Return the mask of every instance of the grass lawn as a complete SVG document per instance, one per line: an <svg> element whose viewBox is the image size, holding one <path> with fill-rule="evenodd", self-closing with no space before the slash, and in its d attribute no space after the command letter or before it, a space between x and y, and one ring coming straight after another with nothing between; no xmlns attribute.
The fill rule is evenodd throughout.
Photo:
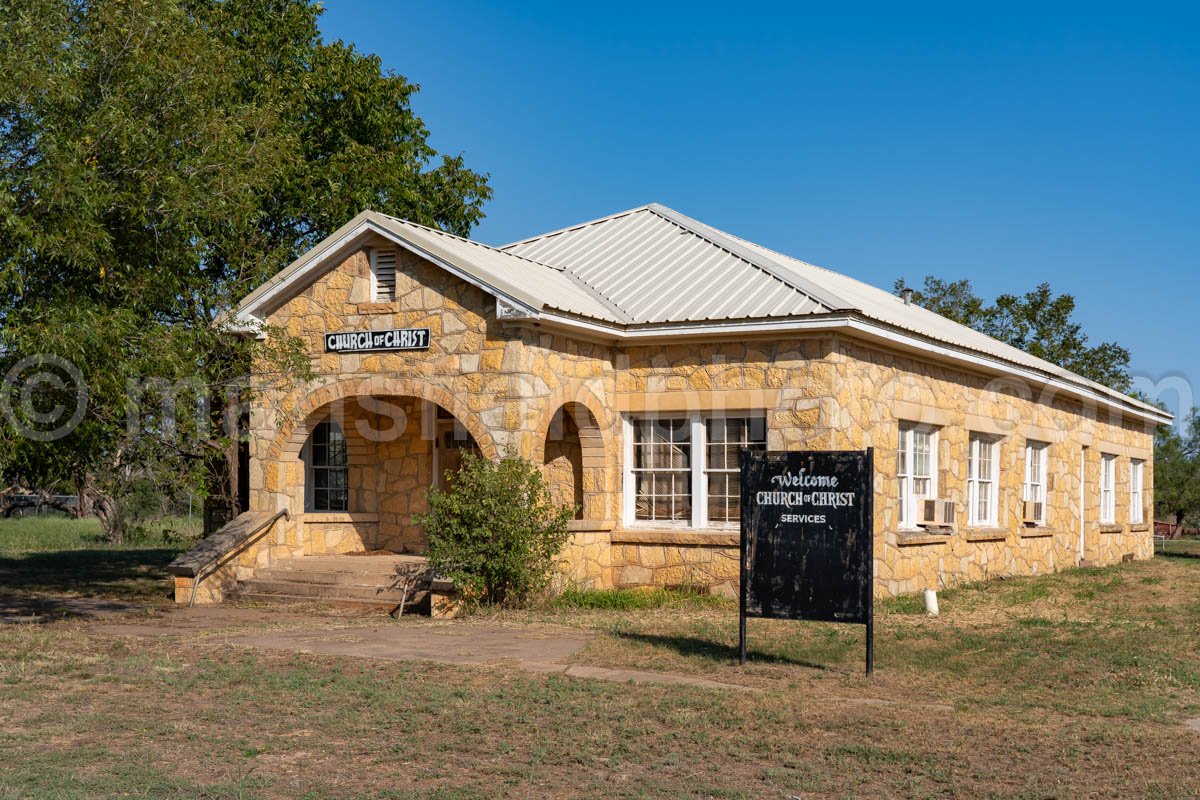
<svg viewBox="0 0 1200 800"><path fill-rule="evenodd" d="M1156 546L1160 554L1164 554L1168 556L1175 555L1189 555L1200 557L1200 538L1183 538L1181 539L1173 539L1167 540Z"/></svg>
<svg viewBox="0 0 1200 800"><path fill-rule="evenodd" d="M735 664L736 606L663 594L652 600L580 595L544 608L482 615L482 622L522 627L533 637L564 628L588 630L594 638L575 658L578 663L689 673L749 687L751 691L618 684L521 672L505 667L469 668L232 648L211 632L144 638L107 635L85 621L0 627L0 798L575 798L1080 798L1194 798L1200 795L1200 735L1182 724L1200 715L1200 559L1158 558L1151 561L966 587L941 594L942 617L930 620L911 597L884 602L878 611L876 677L861 675L862 631L855 627L751 620L751 665ZM470 624L373 617L372 624L425 625ZM353 627L368 621L313 616L311 624ZM140 578L104 584L143 596Z"/></svg>
<svg viewBox="0 0 1200 800"><path fill-rule="evenodd" d="M149 534L121 545L110 545L103 541L100 525L95 519L80 520L53 516L0 519L0 598L54 596L90 596L137 602L166 603L171 599L165 566L181 552L198 533L187 525L186 520L171 519L152 526Z"/></svg>

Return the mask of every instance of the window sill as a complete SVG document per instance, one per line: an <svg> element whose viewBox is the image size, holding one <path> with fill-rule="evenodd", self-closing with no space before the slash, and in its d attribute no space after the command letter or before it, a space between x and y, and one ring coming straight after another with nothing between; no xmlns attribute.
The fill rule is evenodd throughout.
<svg viewBox="0 0 1200 800"><path fill-rule="evenodd" d="M1144 532L1148 531L1152 528L1149 523L1133 523L1135 524L1130 524L1129 529L1130 532Z"/></svg>
<svg viewBox="0 0 1200 800"><path fill-rule="evenodd" d="M1109 534L1124 533L1125 531L1124 525L1120 524L1102 523L1099 527L1099 532L1102 534Z"/></svg>
<svg viewBox="0 0 1200 800"><path fill-rule="evenodd" d="M299 517L303 522L312 524L329 523L379 523L379 515L372 513L348 512L307 512Z"/></svg>
<svg viewBox="0 0 1200 800"><path fill-rule="evenodd" d="M1041 526L1031 526L1020 529L1019 534L1021 538L1040 538L1051 537L1055 535L1055 530L1043 525Z"/></svg>
<svg viewBox="0 0 1200 800"><path fill-rule="evenodd" d="M895 534L898 546L903 547L942 544L948 543L951 537L951 532L941 533L930 533L918 530L916 531L896 531Z"/></svg>
<svg viewBox="0 0 1200 800"><path fill-rule="evenodd" d="M1006 529L994 528L979 528L966 531L964 538L969 542L979 542L1002 541L1008 538L1009 533Z"/></svg>
<svg viewBox="0 0 1200 800"><path fill-rule="evenodd" d="M735 530L707 529L624 529L613 531L611 538L612 544L651 544L674 545L698 545L732 547L740 547L740 533Z"/></svg>
<svg viewBox="0 0 1200 800"><path fill-rule="evenodd" d="M568 521L568 531L573 532L605 532L612 531L615 527L615 522L612 520L602 520L580 519Z"/></svg>

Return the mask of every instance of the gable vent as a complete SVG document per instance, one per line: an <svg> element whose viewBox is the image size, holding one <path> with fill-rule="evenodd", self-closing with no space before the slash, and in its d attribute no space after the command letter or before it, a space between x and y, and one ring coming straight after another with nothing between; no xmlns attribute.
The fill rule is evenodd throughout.
<svg viewBox="0 0 1200 800"><path fill-rule="evenodd" d="M372 253L371 264L374 288L374 299L377 303L395 300L396 290L396 249L374 249Z"/></svg>

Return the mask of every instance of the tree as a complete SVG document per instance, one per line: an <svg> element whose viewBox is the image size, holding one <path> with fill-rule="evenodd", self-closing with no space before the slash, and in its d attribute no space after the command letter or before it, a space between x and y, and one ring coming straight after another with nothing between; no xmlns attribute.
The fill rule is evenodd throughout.
<svg viewBox="0 0 1200 800"><path fill-rule="evenodd" d="M1154 453L1154 482L1155 516L1172 520L1178 529L1186 519L1195 519L1200 513L1200 412L1193 408L1179 429L1169 425L1160 426L1156 433Z"/></svg>
<svg viewBox="0 0 1200 800"><path fill-rule="evenodd" d="M990 306L976 295L969 280L947 282L932 276L925 276L921 290L913 290L912 300L917 304L1091 380L1122 392L1128 392L1132 383L1129 371L1130 354L1127 349L1111 341L1090 347L1080 324L1072 319L1075 309L1075 299L1069 294L1055 295L1047 282L1022 295L1002 294ZM904 280L899 278L894 285L897 294L908 288Z"/></svg>
<svg viewBox="0 0 1200 800"><path fill-rule="evenodd" d="M457 474L446 473L452 484L450 491L430 491L430 513L414 517L429 533L429 564L436 572L451 578L468 599L494 604L520 603L546 588L551 578L554 561L569 537L568 524L576 509L554 503L541 470L526 459L508 456L495 462L467 452Z"/></svg>
<svg viewBox="0 0 1200 800"><path fill-rule="evenodd" d="M467 169L460 157L440 156L428 143L428 131L409 105L416 86L382 69L379 59L341 42L324 43L317 28L320 6L304 0L0 0L0 374L7 375L1 445L5 481L72 484L103 512L132 481L143 478L205 486L236 503L237 428L252 358L269 380L306 380L308 363L299 343L274 330L263 342L231 337L215 323L236 301L366 206L460 234L470 232L491 193L485 176ZM59 385L76 380L88 390L83 418L50 440L27 435L76 395ZM68 364L68 380L30 382ZM111 537L120 537L121 520L112 514L104 522Z"/></svg>
<svg viewBox="0 0 1200 800"><path fill-rule="evenodd" d="M986 323L989 313L982 299L975 295L970 281L966 279L950 282L929 275L924 278L923 287L919 289L913 289L912 300L917 304L961 324L978 329ZM909 288L902 277L895 282L895 292L899 294Z"/></svg>

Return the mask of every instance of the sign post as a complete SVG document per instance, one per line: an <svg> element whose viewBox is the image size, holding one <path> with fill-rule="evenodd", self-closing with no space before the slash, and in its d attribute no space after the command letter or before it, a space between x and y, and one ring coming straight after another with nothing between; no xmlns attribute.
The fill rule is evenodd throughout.
<svg viewBox="0 0 1200 800"><path fill-rule="evenodd" d="M747 617L758 617L850 623L866 625L866 673L873 672L873 448L862 451L767 452L743 450L741 468L741 572L739 638L740 663L747 661Z"/></svg>

